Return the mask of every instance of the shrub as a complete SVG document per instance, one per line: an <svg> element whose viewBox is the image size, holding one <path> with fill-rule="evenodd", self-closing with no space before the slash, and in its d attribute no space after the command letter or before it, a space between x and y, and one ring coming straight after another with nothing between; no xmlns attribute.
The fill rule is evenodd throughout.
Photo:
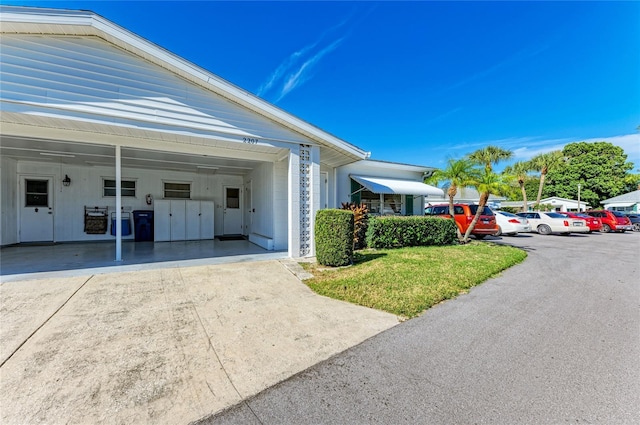
<svg viewBox="0 0 640 425"><path fill-rule="evenodd" d="M354 215L354 250L362 249L366 247L366 235L368 223L368 210L365 204L358 205L354 203L342 203L342 209L352 211Z"/></svg>
<svg viewBox="0 0 640 425"><path fill-rule="evenodd" d="M344 266L352 263L353 253L354 221L354 215L351 211L335 209L325 209L317 211L315 227L316 258L318 263L327 266Z"/></svg>
<svg viewBox="0 0 640 425"><path fill-rule="evenodd" d="M456 228L453 220L436 217L411 216L407 217L401 217L391 216L389 217L373 217L369 220L369 224L367 234L367 246L371 248L395 248L413 246L446 245L452 244L457 240L456 235Z"/></svg>

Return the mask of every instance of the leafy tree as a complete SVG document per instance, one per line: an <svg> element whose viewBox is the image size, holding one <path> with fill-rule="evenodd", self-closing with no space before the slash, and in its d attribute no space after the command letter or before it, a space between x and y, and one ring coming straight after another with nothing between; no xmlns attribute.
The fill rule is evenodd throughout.
<svg viewBox="0 0 640 425"><path fill-rule="evenodd" d="M425 183L437 184L444 182L448 183L447 194L449 198L449 210L451 217L454 217L454 197L456 196L458 188L463 188L469 186L474 180L474 171L472 162L465 159L453 160L455 159L448 159L446 168L436 170L431 177L425 179ZM462 234L456 225L458 239L462 241Z"/></svg>
<svg viewBox="0 0 640 425"><path fill-rule="evenodd" d="M527 201L527 193L526 189L525 184L529 178L529 173L532 169L531 163L524 161L519 161L510 166L509 166L504 169L504 173L513 176L517 182L521 192L523 203L522 211L525 212L528 210Z"/></svg>
<svg viewBox="0 0 640 425"><path fill-rule="evenodd" d="M581 200L595 208L599 207L602 200L623 194L631 190L636 190L637 186L633 184L636 180L629 171L633 169L633 164L627 161L627 156L622 148L607 142L576 142L565 145L562 152L567 161L547 173L549 182L544 192L549 195L573 199L577 197L577 185L581 184Z"/></svg>
<svg viewBox="0 0 640 425"><path fill-rule="evenodd" d="M531 159L530 162L533 170L540 172L539 187L535 207L535 209L538 209L540 204L543 189L546 176L550 170L552 170L558 167L563 163L564 159L562 151L553 151L538 155Z"/></svg>

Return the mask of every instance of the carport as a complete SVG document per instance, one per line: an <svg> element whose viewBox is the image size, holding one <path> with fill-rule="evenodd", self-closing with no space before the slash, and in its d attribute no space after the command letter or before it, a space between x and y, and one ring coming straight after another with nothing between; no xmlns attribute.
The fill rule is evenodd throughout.
<svg viewBox="0 0 640 425"><path fill-rule="evenodd" d="M210 240L223 235L245 236L252 243L271 251L287 250L289 258L314 255L313 217L324 195L326 203L336 205L337 199L328 200L329 186L337 167L366 158L368 154L191 63L90 12L6 7L0 9L2 25L2 73L0 163L1 188L0 245L71 242L113 242L113 259L126 261L125 244L132 239L130 217L134 211L154 210L154 220L162 217L165 223L154 228L169 229L161 240L177 241ZM123 226L123 218L129 218L129 226Z"/></svg>

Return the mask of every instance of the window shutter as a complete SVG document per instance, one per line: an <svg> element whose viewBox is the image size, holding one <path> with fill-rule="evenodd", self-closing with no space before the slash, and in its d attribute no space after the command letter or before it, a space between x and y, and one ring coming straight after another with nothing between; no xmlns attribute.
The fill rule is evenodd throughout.
<svg viewBox="0 0 640 425"><path fill-rule="evenodd" d="M351 180L351 202L357 205L360 205L361 201L361 194L360 190L362 187L360 184L353 180Z"/></svg>
<svg viewBox="0 0 640 425"><path fill-rule="evenodd" d="M413 195L405 195L405 216L409 216L413 215L413 203L414 199Z"/></svg>

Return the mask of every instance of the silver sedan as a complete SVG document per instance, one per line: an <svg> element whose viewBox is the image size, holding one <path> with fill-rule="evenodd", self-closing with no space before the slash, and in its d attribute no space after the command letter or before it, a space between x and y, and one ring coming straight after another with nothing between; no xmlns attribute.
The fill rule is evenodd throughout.
<svg viewBox="0 0 640 425"><path fill-rule="evenodd" d="M554 212L533 211L531 212L518 213L517 215L527 219L531 225L533 230L540 234L547 235L553 233L569 234L572 233L588 233L589 231L585 220L576 218L570 218Z"/></svg>

